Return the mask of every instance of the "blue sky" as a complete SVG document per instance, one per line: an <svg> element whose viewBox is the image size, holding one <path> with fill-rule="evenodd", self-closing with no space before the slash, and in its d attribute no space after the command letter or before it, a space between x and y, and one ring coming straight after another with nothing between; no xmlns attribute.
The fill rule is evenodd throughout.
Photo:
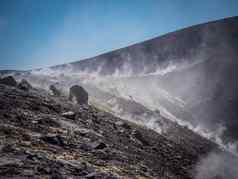
<svg viewBox="0 0 238 179"><path fill-rule="evenodd" d="M75 61L93 56L149 39L170 32L189 26L205 22L238 15L238 0L129 0L0 0L0 69L27 69L43 67Z"/></svg>

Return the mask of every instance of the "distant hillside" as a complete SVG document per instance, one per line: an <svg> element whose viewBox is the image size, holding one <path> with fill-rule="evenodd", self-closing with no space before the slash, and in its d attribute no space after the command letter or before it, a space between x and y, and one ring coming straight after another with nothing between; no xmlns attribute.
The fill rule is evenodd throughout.
<svg viewBox="0 0 238 179"><path fill-rule="evenodd" d="M224 127L225 133L238 140L238 133L236 132L238 128L238 93L237 95L238 86L238 17L233 17L194 26L164 35L160 37L117 50L88 59L65 65L61 65L51 68L59 70L69 69L75 72L85 71L89 74L96 72L101 75L115 76L119 77L121 76L134 77L128 81L124 80L123 84L127 89L128 96L134 92L138 95L132 97L143 105L147 101L164 108L175 116L182 119L190 121L194 125L208 126L215 130L220 126ZM168 95L174 99L178 99L184 103L182 107L172 102ZM114 87L118 89L121 84L114 83ZM105 84L110 86L112 81ZM122 89L118 90L122 93ZM147 77L142 77L147 74Z"/></svg>
<svg viewBox="0 0 238 179"><path fill-rule="evenodd" d="M178 64L185 63L196 63L197 61L210 59L225 60L235 60L238 54L237 48L238 42L238 16L230 18L198 25L187 28L167 34L163 36L114 51L81 61L71 63L73 70L77 71L81 70L98 71L103 75L110 75L117 72L124 74L131 73L128 75L137 74L142 74L153 73L160 69L164 68L172 63ZM67 68L68 65L60 65L52 68L55 69L62 69Z"/></svg>

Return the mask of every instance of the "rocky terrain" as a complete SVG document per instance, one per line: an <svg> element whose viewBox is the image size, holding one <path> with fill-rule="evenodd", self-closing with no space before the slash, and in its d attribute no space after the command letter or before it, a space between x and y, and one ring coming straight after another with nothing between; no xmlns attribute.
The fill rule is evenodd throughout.
<svg viewBox="0 0 238 179"><path fill-rule="evenodd" d="M184 133L189 136L194 138L185 145L181 142L171 139L145 127L123 120L99 109L91 105L83 104L76 104L68 100L67 96L55 96L44 90L31 87L20 89L18 85L8 85L4 84L0 84L0 147L0 176L3 178L17 178L21 177L30 178L122 178L169 178L173 179L188 178L192 178L192 171L201 156L208 154L212 150L216 150L216 145L184 128Z"/></svg>
<svg viewBox="0 0 238 179"><path fill-rule="evenodd" d="M0 172L0 177L51 178L134 178L184 179L188 178L203 179L236 179L238 174L233 166L238 166L236 159L238 144L238 129L237 115L238 99L237 92L238 22L237 16L221 20L198 25L167 34L163 36L81 61L47 68L24 71L5 70L0 72L0 135L1 139Z"/></svg>
<svg viewBox="0 0 238 179"><path fill-rule="evenodd" d="M219 135L225 145L232 143L238 146L237 119L237 94L238 84L237 77L238 27L238 16L198 25L180 30L140 43L91 58L74 62L69 64L60 65L43 69L38 69L26 71L0 71L1 76L12 74L19 80L25 78L36 86L47 89L52 84L59 83L60 87L67 93L68 87L75 84L79 84L88 90L91 96L97 104L101 104L109 110L114 109L114 114L119 113L115 111L117 104L106 105L112 101L105 100L115 96L119 99L126 99L138 103L151 110L160 110L161 114L171 119L175 120L180 119L189 123L194 128L200 128L204 131L208 131L212 133L213 137ZM100 96L103 92L103 98Z"/></svg>

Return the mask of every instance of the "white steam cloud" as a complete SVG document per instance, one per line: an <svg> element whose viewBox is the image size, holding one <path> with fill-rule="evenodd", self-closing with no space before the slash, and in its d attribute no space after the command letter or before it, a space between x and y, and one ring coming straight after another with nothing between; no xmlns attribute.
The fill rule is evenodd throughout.
<svg viewBox="0 0 238 179"><path fill-rule="evenodd" d="M228 142L224 143L222 139L223 132L226 130L225 126L220 125L216 130L211 131L202 124L194 126L189 122L179 118L175 115L165 106L161 104L161 100L165 99L171 104L178 106L182 109L185 108L186 102L179 97L173 96L161 86L157 85L155 81L147 81L144 77L152 75L164 75L173 71L189 67L195 64L184 64L179 66L170 62L164 69L158 69L153 73L144 75L142 74L132 78L132 68L128 63L124 63L122 70L117 70L112 75L102 76L100 74L102 66L98 66L97 70L91 72L87 69L80 71L74 71L72 65L67 65L63 70L59 69L46 68L31 71L31 76L27 79L36 86L48 89L49 84L63 83L67 83L66 86L79 82L84 85L90 84L101 90L117 97L123 98L127 100L132 100L141 104L152 110L160 110L161 114L181 126L185 126L191 130L208 139L218 144L222 149L236 154L237 150L238 142ZM158 119L151 117L141 115L140 120L134 120L135 116L129 113L124 113L123 109L118 106L117 101L107 101L112 111L119 117L144 125L160 133L167 128L158 124ZM61 90L67 93L65 86L61 86Z"/></svg>
<svg viewBox="0 0 238 179"><path fill-rule="evenodd" d="M161 134L166 133L166 127L159 117L149 116L145 113L136 115L127 111L123 108L123 104L120 104L117 98L121 98L127 101L132 101L141 104L152 111L159 110L161 115L181 126L185 126L196 133L218 144L223 151L227 151L233 155L238 156L237 152L238 142L225 142L221 139L227 127L219 124L216 129L211 130L203 123L195 125L188 121L177 116L167 107L171 105L183 110L186 108L186 102L181 97L173 95L157 83L156 79L149 77L152 76L162 76L174 71L186 68L186 65L180 66L171 63L165 68L156 70L154 73L133 76L132 69L129 64L124 63L122 70L117 69L112 75L102 76L100 74L102 66L100 66L93 72L86 69L83 71L74 71L72 66L68 65L64 70L51 69L51 68L36 70L31 71L30 76L22 76L22 78L26 78L34 85L39 87L48 88L49 84L60 83L63 92L68 93L66 87L75 84L85 85L86 90L90 85L96 88L90 91L95 99L91 101L101 105L104 109L106 107L109 111L122 118L136 123L140 125L144 125L151 129L152 129ZM224 153L219 153L213 152L199 161L195 168L195 179L224 179L228 178L233 179L237 179L238 173L235 169L237 165L236 157L234 158ZM110 98L105 100L97 99L102 94L97 91L98 90L103 93L110 94ZM191 65L190 63L187 67Z"/></svg>
<svg viewBox="0 0 238 179"><path fill-rule="evenodd" d="M196 167L194 172L195 174L195 179L237 179L238 174L237 165L238 167L238 162L237 158L233 156L226 153L220 153L212 152L205 157L200 160Z"/></svg>

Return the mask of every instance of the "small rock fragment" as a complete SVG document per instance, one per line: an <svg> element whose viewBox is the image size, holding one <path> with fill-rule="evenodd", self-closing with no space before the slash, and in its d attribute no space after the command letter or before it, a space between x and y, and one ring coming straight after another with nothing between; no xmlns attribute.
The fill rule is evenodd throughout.
<svg viewBox="0 0 238 179"><path fill-rule="evenodd" d="M83 178L88 179L120 179L118 177L114 176L113 175L109 173L107 173L97 172L99 171L90 173Z"/></svg>
<svg viewBox="0 0 238 179"><path fill-rule="evenodd" d="M91 143L86 144L82 144L80 147L81 149L86 151L95 150L101 150L107 147L107 145L105 143L96 141Z"/></svg>
<svg viewBox="0 0 238 179"><path fill-rule="evenodd" d="M93 173L91 173L85 176L86 179L96 179L97 177L97 173L95 172Z"/></svg>
<svg viewBox="0 0 238 179"><path fill-rule="evenodd" d="M43 118L38 121L34 121L34 123L38 123L38 124L52 127L60 127L60 126L59 122L55 119L51 118L46 118L48 117L44 118Z"/></svg>
<svg viewBox="0 0 238 179"><path fill-rule="evenodd" d="M53 145L64 146L65 144L61 136L57 135L49 135L41 137L42 140L48 143Z"/></svg>
<svg viewBox="0 0 238 179"><path fill-rule="evenodd" d="M76 116L76 114L74 112L70 111L62 113L62 116L66 118L74 120Z"/></svg>
<svg viewBox="0 0 238 179"><path fill-rule="evenodd" d="M101 142L95 147L95 149L100 150L106 148L107 146L105 143Z"/></svg>

